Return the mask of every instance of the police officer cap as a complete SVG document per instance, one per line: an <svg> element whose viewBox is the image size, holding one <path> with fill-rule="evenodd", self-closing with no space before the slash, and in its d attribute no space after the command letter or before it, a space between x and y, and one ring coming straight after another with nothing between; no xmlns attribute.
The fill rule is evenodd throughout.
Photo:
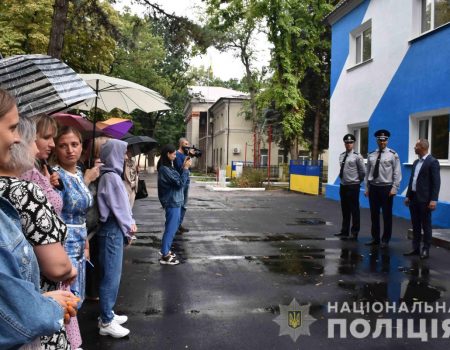
<svg viewBox="0 0 450 350"><path fill-rule="evenodd" d="M380 129L375 132L374 135L377 139L382 141L386 140L390 137L390 133L389 131L384 129Z"/></svg>
<svg viewBox="0 0 450 350"><path fill-rule="evenodd" d="M354 135L350 134L346 134L343 138L343 141L346 143L353 143L356 139Z"/></svg>

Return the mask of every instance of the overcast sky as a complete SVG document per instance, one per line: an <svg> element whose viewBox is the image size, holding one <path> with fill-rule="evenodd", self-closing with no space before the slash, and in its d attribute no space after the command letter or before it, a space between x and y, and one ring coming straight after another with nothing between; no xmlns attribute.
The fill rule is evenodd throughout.
<svg viewBox="0 0 450 350"><path fill-rule="evenodd" d="M232 52L222 53L213 48L209 48L206 55L195 57L191 62L191 64L198 67L202 65L206 67L212 66L214 75L224 80L235 78L241 79L244 75L244 68L239 59L235 57ZM199 17L199 14L204 6L200 0L154 0L159 3L164 10L169 13L174 13L180 16L185 16L196 21ZM268 43L263 35L258 40L258 55L259 59L256 65L258 68L267 65L270 57L269 54ZM117 4L114 7L119 10L122 10L124 6L129 6L135 14L140 14L145 13L146 8L133 5L131 0L117 0Z"/></svg>

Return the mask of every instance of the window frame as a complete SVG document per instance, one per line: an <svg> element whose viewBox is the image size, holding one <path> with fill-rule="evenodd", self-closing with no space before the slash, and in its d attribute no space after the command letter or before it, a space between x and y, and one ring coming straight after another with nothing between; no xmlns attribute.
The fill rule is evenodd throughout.
<svg viewBox="0 0 450 350"><path fill-rule="evenodd" d="M430 151L432 154L433 146L433 141L432 137L433 133L433 118L445 116L448 116L448 130L449 134L447 148L447 158L437 158L440 163L446 165L450 165L450 108L442 108L444 109L426 111L414 114L410 116L410 121L409 160L408 158L409 163L413 163L417 156L414 152L413 146L420 137L420 124L424 125L423 122L427 120L427 139L430 145Z"/></svg>
<svg viewBox="0 0 450 350"><path fill-rule="evenodd" d="M358 153L361 154L364 159L367 159L370 152L369 147L368 149L369 141L369 135L367 131L367 153L365 154L364 155L361 151L361 130L366 128L368 132L369 128L369 127L368 123L364 123L364 124L353 125L349 126L349 128L356 139L353 150Z"/></svg>
<svg viewBox="0 0 450 350"><path fill-rule="evenodd" d="M350 54L352 67L358 66L364 64L373 60L373 33L372 20L370 19L365 22L350 32ZM366 36L363 34L370 29L370 53L369 57L364 58L364 50L365 42L368 40L363 38ZM358 46L358 40L360 44ZM358 58L360 59L358 62Z"/></svg>
<svg viewBox="0 0 450 350"><path fill-rule="evenodd" d="M450 23L450 17L447 22L439 24L437 27L435 22L436 18L436 1L438 0L430 0L431 2L430 17L430 26L428 29L424 29L423 25L424 21L425 8L425 4L427 0L420 0L420 34L424 34L435 30Z"/></svg>

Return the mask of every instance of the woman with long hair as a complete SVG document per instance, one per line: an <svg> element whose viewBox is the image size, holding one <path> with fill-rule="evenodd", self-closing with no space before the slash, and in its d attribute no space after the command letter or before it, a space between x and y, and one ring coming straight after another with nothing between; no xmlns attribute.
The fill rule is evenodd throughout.
<svg viewBox="0 0 450 350"><path fill-rule="evenodd" d="M84 176L78 166L78 162L80 158L82 150L82 139L79 131L71 127L66 126L60 129L55 140L55 153L57 165L54 169L59 173L59 178L63 185L63 189L61 193L63 200L63 206L61 216L68 228L68 232L65 244L65 248L73 264L78 269L78 274L76 279L71 286L71 290L81 298L80 305L83 301L85 296L85 263L89 258L89 248L87 239L86 218L87 209L92 205L93 199L88 187L90 180L94 178L93 173L98 177L99 173L98 166L87 170Z"/></svg>
<svg viewBox="0 0 450 350"><path fill-rule="evenodd" d="M158 196L161 204L165 211L166 220L160 253L161 255L160 264L165 265L175 265L179 264L179 260L177 259L175 254L170 251L174 236L180 224L181 212L181 208L184 202L184 198L183 189L189 177L189 169L192 162L190 157L186 157L182 167L181 175L174 167L174 161L176 158L176 147L170 144L163 147L161 151L161 156L157 164L158 176Z"/></svg>
<svg viewBox="0 0 450 350"><path fill-rule="evenodd" d="M58 281L71 280L76 274L61 244L65 234L65 226L45 197L40 187L30 182L18 179L18 175L32 167L36 150L34 124L26 119L19 120L16 106L13 98L3 90L0 89L0 181L1 211L15 221L20 221L20 225L23 235L33 247L34 254L29 256L23 256L20 261L27 264L21 267L20 271L35 287L39 287L39 271L37 267L35 255L37 256L42 276L41 290L59 302L64 300L64 308L66 302L75 299L71 293L63 291L55 291ZM43 341L42 345L44 349L62 349L71 348L68 344L64 329L60 325L52 331L60 330L49 338L55 342ZM24 289L14 289L14 279L8 287L12 288L7 293L17 294L15 298L23 304L33 308L39 305L38 300L33 299L33 295L28 295L29 300L24 298L23 293ZM0 306L3 311L1 315L8 315L9 322L16 317L33 319L31 316L17 315L4 310L11 307L17 311L18 307L13 305L10 300L7 307ZM6 319L0 316L0 345L5 340L4 335L9 334L13 337L11 330L6 329L1 322ZM43 320L55 315L54 311L35 309ZM27 345L28 349L41 348L41 342L38 338L33 344ZM5 210L5 199L18 211ZM53 321L56 325L62 321L62 308L58 320ZM22 253L27 254L28 246L23 246ZM36 324L29 324L25 329L35 328ZM18 142L18 138L13 138L17 133L21 136L22 140ZM4 242L4 232L0 232L0 240ZM3 268L12 261L2 261ZM7 245L1 243L2 253ZM14 227L9 227L8 232L12 234ZM19 323L15 322L14 328L18 330ZM11 299L2 292L2 298ZM3 283L5 275L1 270L2 276ZM14 241L14 248L19 241ZM0 286L2 291L4 286ZM39 335L50 333L46 332Z"/></svg>

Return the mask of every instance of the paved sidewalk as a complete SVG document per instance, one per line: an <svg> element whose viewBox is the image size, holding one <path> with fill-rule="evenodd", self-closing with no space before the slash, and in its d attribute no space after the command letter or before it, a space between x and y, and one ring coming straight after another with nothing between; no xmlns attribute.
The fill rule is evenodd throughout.
<svg viewBox="0 0 450 350"><path fill-rule="evenodd" d="M146 175L149 198L137 201L134 210L139 230L138 239L132 247L126 249L121 287L115 312L129 315L130 336L120 340L99 336L96 326L98 303L87 301L80 312L80 321L84 342L83 349L278 349L348 349L352 347L370 349L448 349L448 340L434 339L424 342L406 337L389 339L384 334L375 340L370 336L360 339L352 337L328 339L327 330L329 319L338 316L330 314L327 309L328 302L405 302L410 304L415 301L450 303L448 291L450 286L449 250L433 247L429 261L403 257L402 253L411 249L411 242L405 237L410 224L408 220L395 218L393 239L388 250L372 249L362 244L370 239L370 212L362 208L362 227L359 242L343 242L332 235L340 229L340 203L326 199L282 190L259 192L212 192L197 184L191 184L190 200L185 222L191 231L177 238L173 246L182 259L180 266L159 266L158 253L164 222L164 214L156 195L156 175ZM288 305L295 299L302 306L310 304L309 314L316 319L309 327L310 336L302 335L295 341L288 335L280 335L280 325L275 321L284 315L283 305ZM377 318L389 315L366 315L373 326ZM440 322L447 314L430 314L425 316L435 318ZM350 322L356 315L346 315ZM423 317L416 313L415 318Z"/></svg>

